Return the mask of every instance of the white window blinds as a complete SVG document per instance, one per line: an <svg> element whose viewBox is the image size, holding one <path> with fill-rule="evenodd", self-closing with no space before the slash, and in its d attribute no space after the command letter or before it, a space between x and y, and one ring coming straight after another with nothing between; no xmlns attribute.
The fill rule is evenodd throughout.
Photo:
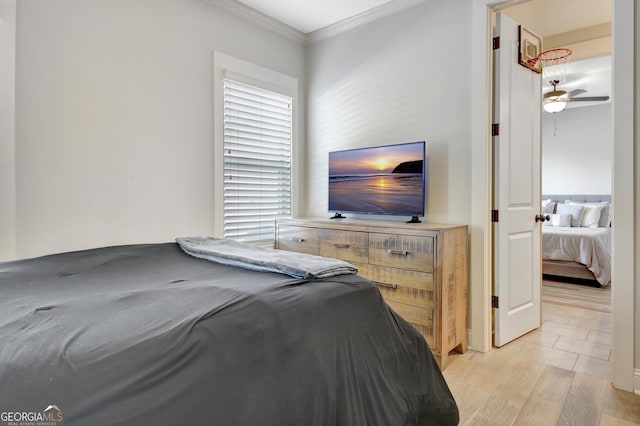
<svg viewBox="0 0 640 426"><path fill-rule="evenodd" d="M291 216L291 171L292 97L231 80L225 78L224 83L224 237L248 241L273 241L275 230L275 218Z"/></svg>

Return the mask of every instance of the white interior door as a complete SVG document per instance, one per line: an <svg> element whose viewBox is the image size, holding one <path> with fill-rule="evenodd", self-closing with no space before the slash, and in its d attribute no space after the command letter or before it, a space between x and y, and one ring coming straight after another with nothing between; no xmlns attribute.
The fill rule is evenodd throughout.
<svg viewBox="0 0 640 426"><path fill-rule="evenodd" d="M536 215L541 214L541 76L518 63L518 23L505 15L497 13L496 34L500 37L499 48L494 51L494 123L499 123L499 134L494 137L494 193L494 209L498 210L496 223L494 218L494 297L498 296L494 318L495 324L494 345L501 346L540 326L541 246L541 222L537 222Z"/></svg>

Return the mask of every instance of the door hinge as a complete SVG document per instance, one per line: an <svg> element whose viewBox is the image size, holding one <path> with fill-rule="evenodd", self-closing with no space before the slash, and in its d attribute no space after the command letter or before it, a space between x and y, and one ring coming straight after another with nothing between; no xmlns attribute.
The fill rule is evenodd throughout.
<svg viewBox="0 0 640 426"><path fill-rule="evenodd" d="M493 123L492 126L492 136L498 136L499 134L499 123Z"/></svg>
<svg viewBox="0 0 640 426"><path fill-rule="evenodd" d="M493 50L499 49L500 47L500 37L498 36L494 37L493 38Z"/></svg>
<svg viewBox="0 0 640 426"><path fill-rule="evenodd" d="M491 221L494 222L499 222L499 210L492 210L491 213Z"/></svg>
<svg viewBox="0 0 640 426"><path fill-rule="evenodd" d="M497 296L491 296L491 307L494 308L499 308L499 297Z"/></svg>

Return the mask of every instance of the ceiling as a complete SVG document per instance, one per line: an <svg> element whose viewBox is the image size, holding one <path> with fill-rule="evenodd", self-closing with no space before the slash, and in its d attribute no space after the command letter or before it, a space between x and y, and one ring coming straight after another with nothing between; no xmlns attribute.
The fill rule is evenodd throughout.
<svg viewBox="0 0 640 426"><path fill-rule="evenodd" d="M372 9L395 0L238 0L238 1L259 11L304 33L309 33L361 14Z"/></svg>
<svg viewBox="0 0 640 426"><path fill-rule="evenodd" d="M528 28L544 38L553 35L573 31L611 21L611 0L532 0L507 8L507 14Z"/></svg>

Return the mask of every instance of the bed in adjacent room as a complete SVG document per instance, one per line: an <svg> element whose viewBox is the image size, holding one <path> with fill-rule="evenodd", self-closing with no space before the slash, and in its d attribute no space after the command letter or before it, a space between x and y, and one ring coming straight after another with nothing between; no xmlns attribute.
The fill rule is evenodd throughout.
<svg viewBox="0 0 640 426"><path fill-rule="evenodd" d="M0 263L0 412L60 411L66 425L152 424L157 425L198 424L233 425L409 425L458 424L458 408L424 338L386 305L374 283L345 270L335 274L285 275L278 265L275 272L263 272L234 267L235 257L223 264L191 256L174 243L101 248ZM258 262L261 270L273 268L272 262Z"/></svg>
<svg viewBox="0 0 640 426"><path fill-rule="evenodd" d="M549 219L542 228L542 246L543 274L547 276L591 281L598 286L608 286L611 279L611 222L610 218L611 206L609 195L543 195L543 214L549 215Z"/></svg>

